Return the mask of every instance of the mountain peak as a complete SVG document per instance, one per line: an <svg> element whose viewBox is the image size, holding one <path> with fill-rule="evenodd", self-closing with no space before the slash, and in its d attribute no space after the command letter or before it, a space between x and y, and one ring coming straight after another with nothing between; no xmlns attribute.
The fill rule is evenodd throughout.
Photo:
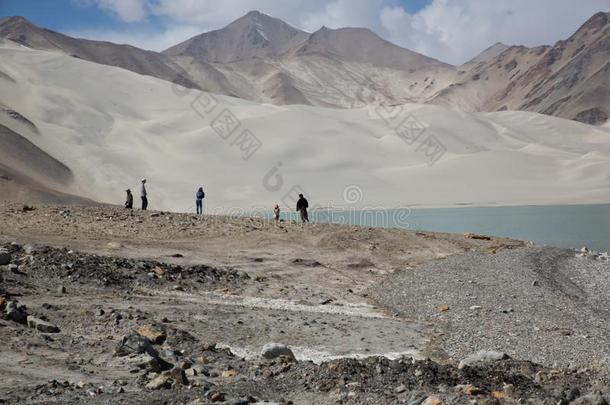
<svg viewBox="0 0 610 405"><path fill-rule="evenodd" d="M281 20L262 13L257 10L253 10L221 29L201 34L191 38L186 41L168 49L164 53L171 56L189 56L205 62L216 62L225 63L254 58L274 58L307 39L308 34L293 27Z"/></svg>
<svg viewBox="0 0 610 405"><path fill-rule="evenodd" d="M465 64L487 62L493 59L502 53L506 50L510 48L509 46L501 42L496 42L495 44L489 47L484 50L479 54Z"/></svg>
<svg viewBox="0 0 610 405"><path fill-rule="evenodd" d="M446 65L441 62L393 44L387 41L368 28L362 28L348 27L333 29L324 26L317 31L310 35L308 39L293 52L299 55L315 54L325 55L347 61L369 64L374 66L385 67L402 70L418 69L427 65Z"/></svg>
<svg viewBox="0 0 610 405"><path fill-rule="evenodd" d="M610 20L610 12L598 12L586 21L581 28L594 29L598 29L603 27L609 24Z"/></svg>
<svg viewBox="0 0 610 405"><path fill-rule="evenodd" d="M250 11L241 18L248 17L265 17L272 18L270 16L260 12L261 11L256 10L252 10Z"/></svg>
<svg viewBox="0 0 610 405"><path fill-rule="evenodd" d="M20 16L8 16L6 17L0 18L0 26L34 26L31 22L24 17Z"/></svg>

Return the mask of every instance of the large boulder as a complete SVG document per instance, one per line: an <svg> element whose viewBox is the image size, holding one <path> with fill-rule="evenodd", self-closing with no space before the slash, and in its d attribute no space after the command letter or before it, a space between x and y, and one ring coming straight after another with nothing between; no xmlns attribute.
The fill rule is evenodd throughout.
<svg viewBox="0 0 610 405"><path fill-rule="evenodd" d="M475 353L465 358L459 363L458 368L461 369L468 366L472 366L478 363L490 362L503 360L511 358L505 353L496 351L483 350Z"/></svg>
<svg viewBox="0 0 610 405"><path fill-rule="evenodd" d="M132 354L136 354L147 353L153 357L158 357L158 353L152 346L151 341L147 338L135 332L130 332L122 338L121 343L120 341L115 350L115 356L124 356Z"/></svg>
<svg viewBox="0 0 610 405"><path fill-rule="evenodd" d="M29 327L45 333L57 333L61 331L57 326L45 321L35 317L31 316L27 316L27 323Z"/></svg>
<svg viewBox="0 0 610 405"><path fill-rule="evenodd" d="M261 353L261 357L268 359L274 359L279 357L284 356L292 360L296 360L293 352L287 345L279 343L269 343L263 346Z"/></svg>

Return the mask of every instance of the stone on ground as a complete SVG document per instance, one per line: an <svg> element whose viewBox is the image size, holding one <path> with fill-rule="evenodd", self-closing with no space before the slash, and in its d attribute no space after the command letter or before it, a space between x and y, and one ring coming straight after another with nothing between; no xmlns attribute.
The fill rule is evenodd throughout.
<svg viewBox="0 0 610 405"><path fill-rule="evenodd" d="M46 333L57 333L61 331L57 326L38 318L31 316L27 316L27 323L30 328L35 329L41 332Z"/></svg>
<svg viewBox="0 0 610 405"><path fill-rule="evenodd" d="M467 366L471 366L477 363L486 362L490 362L508 359L510 358L506 353L495 351L482 350L471 355L461 360L458 366L459 369L462 369Z"/></svg>
<svg viewBox="0 0 610 405"><path fill-rule="evenodd" d="M274 359L283 356L287 357L293 360L297 360L296 359L293 352L287 345L278 343L267 343L263 348L261 354L262 357L268 359Z"/></svg>
<svg viewBox="0 0 610 405"><path fill-rule="evenodd" d="M153 357L157 357L158 353L154 349L149 339L139 334L134 332L130 332L122 338L121 343L120 341L115 350L115 356L125 356L131 354L136 354L147 353Z"/></svg>
<svg viewBox="0 0 610 405"><path fill-rule="evenodd" d="M10 264L11 258L12 258L11 254L8 250L4 249L0 249L0 265L6 265Z"/></svg>
<svg viewBox="0 0 610 405"><path fill-rule="evenodd" d="M165 330L158 326L154 325L146 325L135 329L138 334L147 338L154 344L162 344L165 340L167 336Z"/></svg>
<svg viewBox="0 0 610 405"><path fill-rule="evenodd" d="M27 324L27 313L24 307L13 301L9 301L11 302L6 303L5 311L6 315L6 318L18 323Z"/></svg>

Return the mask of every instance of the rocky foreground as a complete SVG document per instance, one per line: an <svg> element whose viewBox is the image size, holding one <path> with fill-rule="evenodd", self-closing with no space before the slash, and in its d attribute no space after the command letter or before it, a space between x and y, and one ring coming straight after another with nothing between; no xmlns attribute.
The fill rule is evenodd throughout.
<svg viewBox="0 0 610 405"><path fill-rule="evenodd" d="M606 263L576 256L570 251L528 247L511 240L327 225L297 226L287 223L279 225L255 219L199 218L184 214L128 212L115 208L24 207L5 205L0 216L0 403L96 403L155 404L246 403L398 403L419 404L503 402L606 404L610 394L609 350L606 317ZM492 278L514 272L496 283L496 301L492 300ZM523 350L512 339L527 340L529 332L532 343ZM535 289L538 305L529 305L530 289ZM539 271L534 279L528 279L531 262ZM557 329L534 324L548 319ZM506 331L514 322L524 327ZM577 322L570 329L561 323ZM566 319L557 319L562 310Z"/></svg>

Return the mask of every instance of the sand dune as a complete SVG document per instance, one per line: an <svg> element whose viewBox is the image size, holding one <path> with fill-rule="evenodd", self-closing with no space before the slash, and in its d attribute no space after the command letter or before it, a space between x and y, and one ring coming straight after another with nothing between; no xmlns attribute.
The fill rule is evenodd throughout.
<svg viewBox="0 0 610 405"><path fill-rule="evenodd" d="M4 44L0 48L0 70L15 81L0 79L0 102L32 120L40 134L26 133L28 140L57 160L65 162L74 174L74 189L84 196L107 202L121 203L125 187L137 187L140 177L148 177L151 209L191 210L195 188L202 184L206 189L208 211L232 207L247 209L257 206L268 207L277 201L292 208L295 191L303 189L313 204L349 207L448 206L456 204L534 204L600 202L610 199L610 130L527 112L467 113L438 106L411 104L378 111L375 107L347 110L328 109L308 106L275 106L185 89L151 77L50 52ZM412 116L426 128L418 141L410 144L394 132L398 122ZM433 135L447 150L434 165L420 141ZM214 129L225 115L232 114L241 124L230 136ZM246 128L262 145L246 160L250 150L241 135Z"/></svg>

